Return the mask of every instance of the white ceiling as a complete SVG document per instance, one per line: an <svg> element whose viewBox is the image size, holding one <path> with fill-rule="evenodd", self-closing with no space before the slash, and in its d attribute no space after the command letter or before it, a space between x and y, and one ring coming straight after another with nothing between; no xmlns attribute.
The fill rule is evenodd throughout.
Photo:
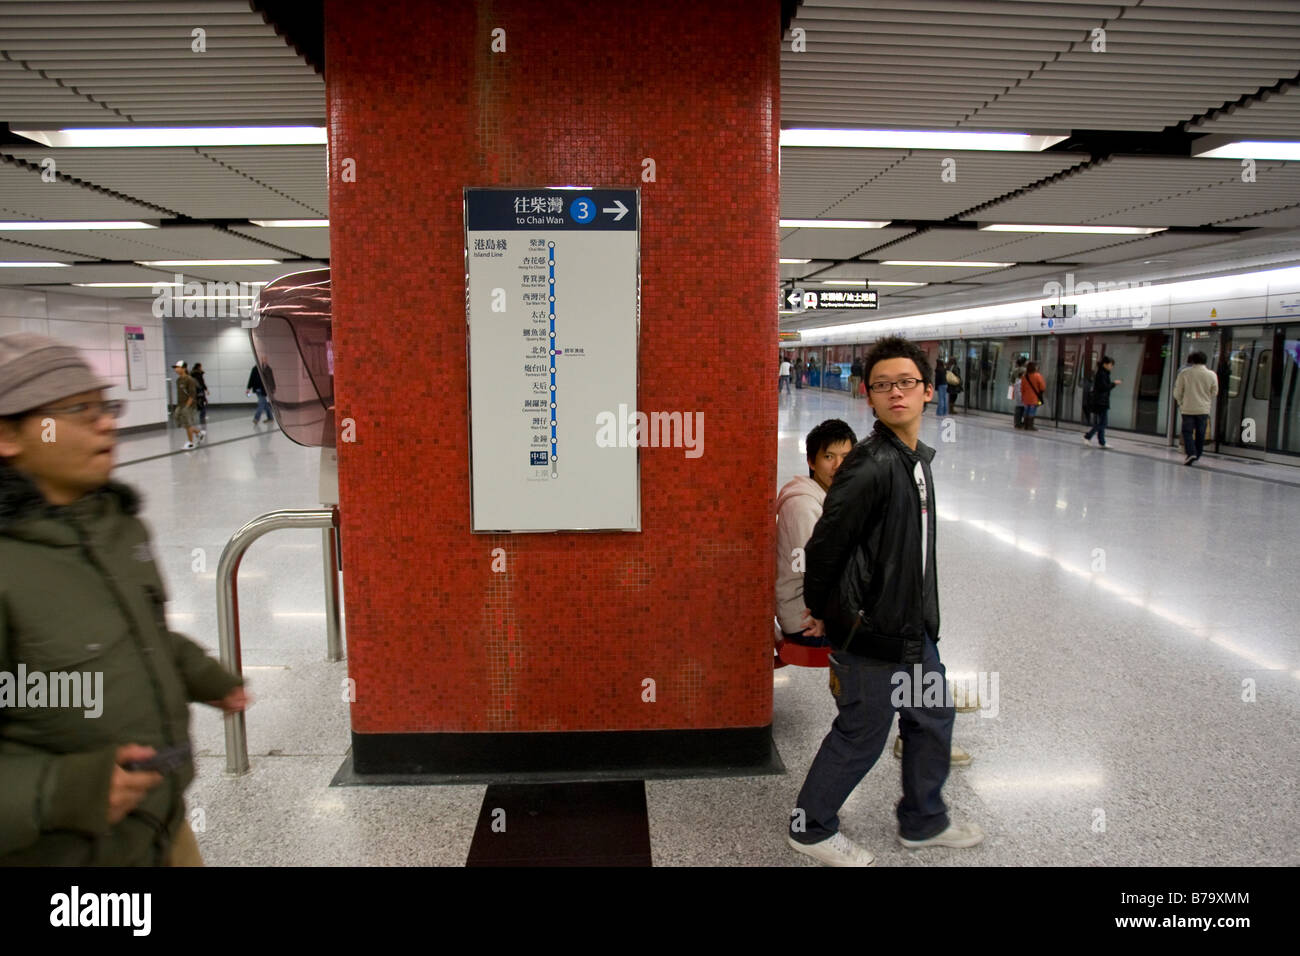
<svg viewBox="0 0 1300 956"><path fill-rule="evenodd" d="M783 147L780 207L782 217L891 220L885 229L781 229L781 256L813 261L780 267L781 276L811 288L826 278L927 282L918 288L880 287L882 316L1010 297L1067 271L1106 271L1096 278L1162 277L1300 260L1300 163L1257 162L1254 182L1243 182L1240 161L1190 159L1187 145L1197 134L1300 137L1300 3L1295 0L1068 0L803 0L782 40L781 123L786 126L1042 131L1071 137L1058 147L1041 153ZM186 268L186 277L219 281L260 281L329 261L329 230L258 228L249 219L324 218L329 214L323 146L112 149L49 149L11 139L0 143L0 219L145 219L159 229L110 232L43 231L0 234L0 258L73 262L72 269L0 269L0 283L101 295L141 296L149 290L76 289L66 282L168 280L174 270L140 267L134 259L274 258L277 266ZM324 79L292 43L296 24L270 24L244 0L20 0L0 3L0 120L17 129L109 124L290 123L325 125ZM1174 230L1149 237L1044 235L978 231L977 225L995 222L1169 226ZM892 260L1003 260L1018 264L1007 269L880 266ZM305 4L291 15L319 20L319 4ZM46 158L55 162L55 182L41 177ZM193 30L202 28L206 50L195 52ZM796 28L806 48L791 47Z"/></svg>

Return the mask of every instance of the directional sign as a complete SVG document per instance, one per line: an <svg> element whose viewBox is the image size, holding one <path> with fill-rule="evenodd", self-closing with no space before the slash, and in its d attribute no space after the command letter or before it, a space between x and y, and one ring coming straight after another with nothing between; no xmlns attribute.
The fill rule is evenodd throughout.
<svg viewBox="0 0 1300 956"><path fill-rule="evenodd" d="M639 289L639 194L638 190L531 188L465 189L470 389L472 531L481 532L588 530L640 530L638 444L620 439L614 446L599 440L598 417L636 408Z"/></svg>
<svg viewBox="0 0 1300 956"><path fill-rule="evenodd" d="M845 290L822 290L815 293L806 293L804 297L806 307L818 309L876 309L878 306L876 290L855 289Z"/></svg>

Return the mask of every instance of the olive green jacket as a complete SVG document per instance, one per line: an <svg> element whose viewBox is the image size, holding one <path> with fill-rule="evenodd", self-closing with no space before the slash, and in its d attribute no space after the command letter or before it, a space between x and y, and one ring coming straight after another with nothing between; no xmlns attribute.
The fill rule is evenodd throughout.
<svg viewBox="0 0 1300 956"><path fill-rule="evenodd" d="M162 863L185 813L183 794L195 774L192 762L166 776L124 820L110 827L107 819L109 787L117 748L129 742L161 748L188 742L188 702L219 700L242 683L186 637L169 631L164 617L165 591L151 552L148 530L136 516L140 500L131 488L113 481L68 507L51 507L27 477L0 461L0 864L145 865Z"/></svg>

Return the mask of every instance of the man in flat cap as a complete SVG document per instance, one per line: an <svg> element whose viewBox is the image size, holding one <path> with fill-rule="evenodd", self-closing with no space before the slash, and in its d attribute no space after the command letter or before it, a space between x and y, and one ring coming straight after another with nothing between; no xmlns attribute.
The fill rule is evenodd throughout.
<svg viewBox="0 0 1300 956"><path fill-rule="evenodd" d="M140 499L132 489L111 479L117 418L123 402L103 399L110 384L99 379L73 349L43 336L22 333L0 336L0 782L0 865L201 865L197 844L186 819L183 795L195 772L188 751L189 701L205 701L233 713L247 704L241 680L225 670L197 644L169 630L164 616L165 590L152 556L147 528L136 516Z"/></svg>

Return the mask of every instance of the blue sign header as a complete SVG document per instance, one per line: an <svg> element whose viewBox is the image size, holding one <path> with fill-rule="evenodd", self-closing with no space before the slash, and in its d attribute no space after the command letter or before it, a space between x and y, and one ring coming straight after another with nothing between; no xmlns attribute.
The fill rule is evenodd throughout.
<svg viewBox="0 0 1300 956"><path fill-rule="evenodd" d="M514 188L468 188L464 189L467 231L497 230L634 231L638 228L639 212L638 190L633 189L564 189L541 187Z"/></svg>

